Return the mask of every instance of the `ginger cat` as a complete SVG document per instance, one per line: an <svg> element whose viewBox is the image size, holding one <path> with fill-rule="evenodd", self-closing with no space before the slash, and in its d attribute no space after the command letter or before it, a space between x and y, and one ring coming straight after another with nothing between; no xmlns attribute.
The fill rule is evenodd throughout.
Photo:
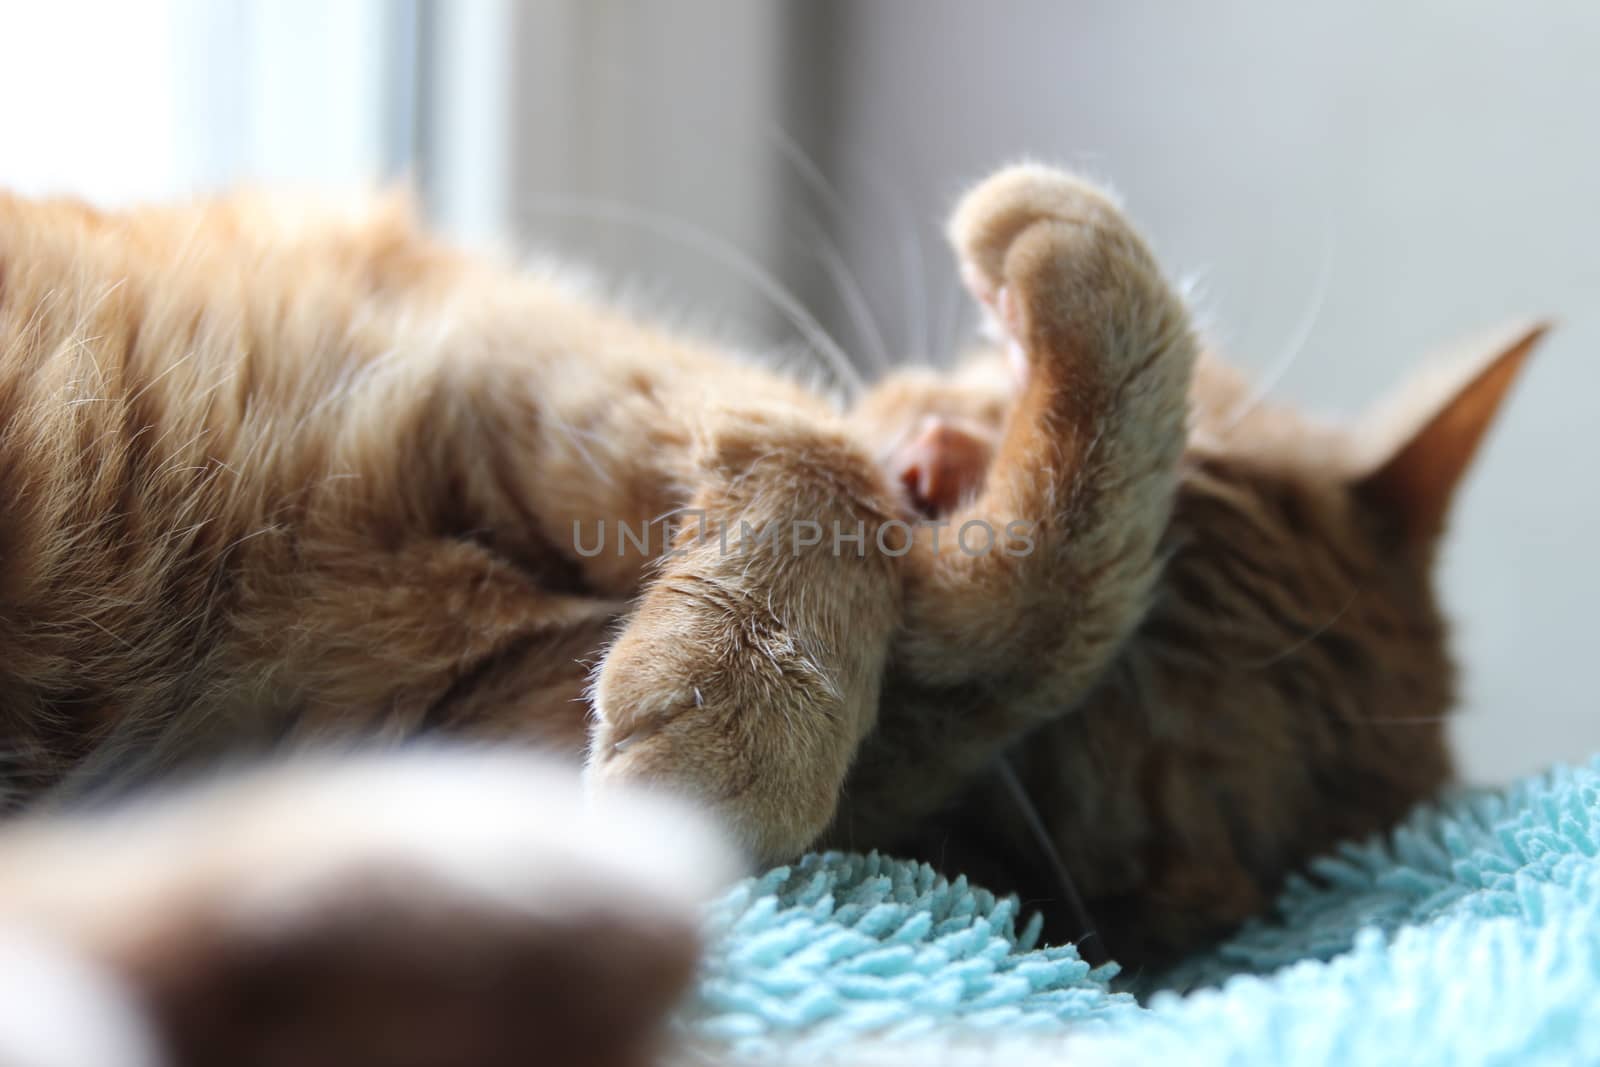
<svg viewBox="0 0 1600 1067"><path fill-rule="evenodd" d="M1044 852L993 771L1007 757L1119 961L1160 964L1262 909L1285 873L1341 838L1386 827L1449 777L1441 724L1454 679L1429 572L1452 492L1540 330L1524 330L1382 426L1338 431L1255 401L1244 381L1201 350L1183 303L1112 199L1072 175L1027 165L999 172L966 195L949 227L967 281L1004 336L952 373L897 371L845 411L795 382L427 238L393 202L350 217L249 197L107 215L77 203L0 198L0 732L10 804L66 804L239 752L438 736L533 745L585 760L592 788L645 783L709 808L751 860L780 861L820 842L912 852L1046 903L1061 937L1081 937ZM284 853L244 840L205 892L244 894ZM67 934L82 956L144 976L94 935ZM185 954L179 986L194 990L227 953ZM216 1049L182 1027L183 1013L159 1015L158 1041ZM300 810L283 788L284 813L310 820L340 807L314 788ZM33 916L38 896L0 885L0 915ZM38 851L93 883L93 865Z"/></svg>

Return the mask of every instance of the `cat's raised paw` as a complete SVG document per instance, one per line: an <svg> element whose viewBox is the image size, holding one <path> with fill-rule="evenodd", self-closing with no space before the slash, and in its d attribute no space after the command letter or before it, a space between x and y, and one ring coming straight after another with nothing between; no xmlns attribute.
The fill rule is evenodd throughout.
<svg viewBox="0 0 1600 1067"><path fill-rule="evenodd" d="M1109 193L1076 176L1040 165L1026 164L1002 170L966 193L949 221L948 235L959 258L963 280L999 329L1015 374L1025 383L1037 367L1047 370L1088 349L1103 351L1106 329L1152 302L1152 294L1166 292L1156 263Z"/></svg>

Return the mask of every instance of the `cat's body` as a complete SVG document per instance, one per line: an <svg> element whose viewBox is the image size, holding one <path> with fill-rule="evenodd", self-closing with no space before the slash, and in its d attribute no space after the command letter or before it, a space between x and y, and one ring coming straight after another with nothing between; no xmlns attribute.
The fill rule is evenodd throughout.
<svg viewBox="0 0 1600 1067"><path fill-rule="evenodd" d="M796 383L426 240L396 208L338 220L249 199L109 216L75 204L0 199L0 727L12 802L79 793L246 747L426 735L523 741L588 759L592 779L662 782L710 806L756 858L779 859L816 842L916 850L1042 901L1057 895L1037 843L991 773L1007 751L1115 951L1126 960L1167 958L1261 909L1282 875L1339 838L1385 827L1449 775L1440 722L1453 684L1428 570L1447 500L1532 334L1384 449L1255 404L1234 374L1197 353L1184 308L1114 206L1089 186L1040 168L1014 168L969 195L951 227L971 284L1014 340L1013 358L985 357L950 375L902 372L844 412ZM1027 530L1029 552L952 550L951 534L968 522ZM919 508L951 520L940 550L926 526L899 537Z"/></svg>

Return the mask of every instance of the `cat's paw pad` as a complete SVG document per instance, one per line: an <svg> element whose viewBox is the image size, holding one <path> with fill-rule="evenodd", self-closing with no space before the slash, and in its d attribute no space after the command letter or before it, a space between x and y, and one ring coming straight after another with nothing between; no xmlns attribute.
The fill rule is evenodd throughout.
<svg viewBox="0 0 1600 1067"><path fill-rule="evenodd" d="M1110 193L1075 175L1038 164L1021 164L1003 169L987 178L964 195L953 212L946 231L959 259L963 279L978 300L993 307L1007 281L1006 261L1017 239L1039 222L1055 222L1073 225L1094 232L1124 228L1119 205Z"/></svg>
<svg viewBox="0 0 1600 1067"><path fill-rule="evenodd" d="M26 879L13 879L0 903L14 920L37 913L40 927L125 983L150 1016L150 1030L173 1065L224 1063L357 1067L462 1063L493 1065L543 1061L613 1067L650 1063L666 1014L693 976L699 903L735 873L729 854L696 818L659 798L585 797L575 771L519 757L432 753L277 771L7 845L6 860L22 862L45 899L29 902Z"/></svg>
<svg viewBox="0 0 1600 1067"><path fill-rule="evenodd" d="M988 312L1017 377L1026 381L1034 366L1050 363L1049 354L1074 347L1074 341L1114 320L1121 308L1136 308L1153 285L1161 285L1154 261L1110 194L1081 178L1047 167L1029 164L1010 167L988 178L965 195L951 217L947 232L958 256L963 281Z"/></svg>

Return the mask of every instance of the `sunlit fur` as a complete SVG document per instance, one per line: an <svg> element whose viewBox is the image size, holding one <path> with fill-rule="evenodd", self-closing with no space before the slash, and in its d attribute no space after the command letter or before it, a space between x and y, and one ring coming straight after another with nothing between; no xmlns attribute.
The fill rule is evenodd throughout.
<svg viewBox="0 0 1600 1067"><path fill-rule="evenodd" d="M1260 404L1224 365L1202 356L1183 304L1113 200L1076 178L1035 166L1000 172L962 200L950 229L966 278L1015 346L1014 366L984 354L954 372L898 371L846 411L781 376L426 237L396 201L344 216L252 197L110 215L76 203L0 198L0 727L10 801L73 796L242 748L438 734L530 742L585 760L593 787L646 780L710 807L754 859L781 860L819 841L915 850L1048 902L1054 893L1018 812L989 788L994 761L1009 751L1115 950L1151 960L1200 942L1261 908L1284 873L1339 837L1386 826L1449 775L1438 718L1449 706L1453 677L1428 572L1450 494L1533 337L1529 333L1375 443ZM1023 557L935 552L926 529L903 558L871 549L880 527L913 516L903 448L932 419L975 429L985 458L945 519L1032 523L1039 550ZM723 552L685 514L734 531L812 522L865 533L865 551ZM618 551L617 525L655 521L650 548ZM603 520L612 533L598 556L575 549Z"/></svg>

